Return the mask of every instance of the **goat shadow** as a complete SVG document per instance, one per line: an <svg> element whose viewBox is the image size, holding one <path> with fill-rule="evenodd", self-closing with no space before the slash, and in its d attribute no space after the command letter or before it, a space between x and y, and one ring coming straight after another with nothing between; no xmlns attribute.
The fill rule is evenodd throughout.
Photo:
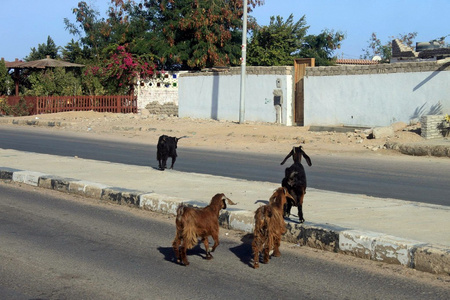
<svg viewBox="0 0 450 300"><path fill-rule="evenodd" d="M172 247L159 247L157 248L160 253L164 255L164 260L178 264L176 260L174 251ZM203 248L202 250L200 243L193 248L187 250L186 255L189 256L195 255L199 256L204 259L206 258L206 252Z"/></svg>
<svg viewBox="0 0 450 300"><path fill-rule="evenodd" d="M291 213L289 217L284 217L284 220L290 222L288 223L302 224L304 223L300 223L298 216L298 215L293 214ZM295 218L295 219L293 218L294 216Z"/></svg>
<svg viewBox="0 0 450 300"><path fill-rule="evenodd" d="M230 248L230 251L240 259L240 261L248 266L253 268L252 261L252 248L251 244L253 239L253 234L248 234L244 235L241 239L242 244L239 245L235 247Z"/></svg>
<svg viewBox="0 0 450 300"><path fill-rule="evenodd" d="M159 167L151 166L150 167L154 170L161 171L170 170L172 170L168 168L164 169L160 169Z"/></svg>

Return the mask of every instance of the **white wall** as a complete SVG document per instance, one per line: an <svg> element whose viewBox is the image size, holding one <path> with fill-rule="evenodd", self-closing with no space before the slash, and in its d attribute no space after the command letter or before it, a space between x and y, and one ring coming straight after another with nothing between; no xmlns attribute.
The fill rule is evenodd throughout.
<svg viewBox="0 0 450 300"><path fill-rule="evenodd" d="M220 120L239 121L240 103L240 88L241 76L238 74L209 73L204 75L188 74L182 75L179 79L179 117L187 117L213 119ZM291 76L270 74L247 74L246 79L245 110L244 121L253 121L276 122L277 118L277 111L274 105L274 91L278 90L282 95L283 101L281 111L281 123L290 125L291 116L287 117L287 113L291 114L292 92L292 81ZM280 88L277 88L277 79L280 84Z"/></svg>
<svg viewBox="0 0 450 300"><path fill-rule="evenodd" d="M305 125L336 125L340 124L358 126L386 126L395 122L400 121L407 123L411 121L418 121L421 115L440 113L437 111L440 107L443 111L450 111L450 72L428 72L350 75L326 76L309 76L305 78Z"/></svg>
<svg viewBox="0 0 450 300"><path fill-rule="evenodd" d="M403 63L368 66L343 66L306 68L306 75L304 81L304 125L342 125L372 127L377 126L386 126L399 121L407 123L418 121L423 115L450 114L450 61L441 63L433 62ZM240 68L231 68L226 72L203 72L182 74L179 79L178 97L180 117L187 117L235 121L239 121L240 97ZM248 67L246 80L245 121L276 122L277 118L274 103L274 92L279 91L283 96L281 123L290 126L294 122L293 95L293 67ZM277 80L280 80L280 88L277 87Z"/></svg>

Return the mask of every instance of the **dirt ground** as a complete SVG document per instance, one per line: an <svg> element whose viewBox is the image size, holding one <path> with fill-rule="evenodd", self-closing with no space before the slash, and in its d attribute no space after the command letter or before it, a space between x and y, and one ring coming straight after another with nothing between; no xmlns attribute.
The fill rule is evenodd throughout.
<svg viewBox="0 0 450 300"><path fill-rule="evenodd" d="M360 131L344 133L332 132L312 132L309 127L289 126L258 122L246 122L242 124L226 121L172 117L164 115L99 113L91 111L85 112L69 112L14 118L15 120L20 119L38 121L42 124L48 121L61 122L61 126L55 126L52 130L76 132L113 138L131 138L143 143L156 144L159 136L163 134L179 137L184 136L189 137L179 141L179 147L187 147L259 153L288 153L293 146L302 145L307 153L332 152L339 152L340 154L399 155L396 151L385 149L384 145L388 140L402 143L423 141L423 139L417 132L420 125L410 126L395 132L395 136L379 139L371 139L366 132Z"/></svg>

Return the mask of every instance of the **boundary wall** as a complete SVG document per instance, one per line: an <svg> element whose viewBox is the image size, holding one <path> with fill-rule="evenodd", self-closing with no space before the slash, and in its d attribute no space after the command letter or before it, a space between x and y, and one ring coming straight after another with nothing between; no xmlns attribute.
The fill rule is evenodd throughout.
<svg viewBox="0 0 450 300"><path fill-rule="evenodd" d="M304 125L339 125L368 127L387 126L396 122L417 123L423 115L450 114L450 60L433 62L414 62L359 66L307 67L304 79ZM212 70L204 72L182 74L179 78L178 96L180 117L187 117L235 121L239 121L240 97L240 67L233 67L220 72ZM293 78L294 68L290 66L281 67L247 67L245 102L245 120L295 125L294 120Z"/></svg>
<svg viewBox="0 0 450 300"><path fill-rule="evenodd" d="M342 66L306 68L306 74L304 82L305 106L305 125L340 125L369 127L386 126L396 122L415 123L419 121L422 116L450 113L450 61L438 62L415 62L361 66Z"/></svg>
<svg viewBox="0 0 450 300"><path fill-rule="evenodd" d="M155 74L153 78L143 80L139 80L135 90L136 90L138 110L140 113L144 109L148 110L150 114L157 114L178 115L178 79L181 72L164 72L166 73Z"/></svg>
<svg viewBox="0 0 450 300"><path fill-rule="evenodd" d="M181 74L179 81L179 117L187 117L234 121L238 121L240 113L240 97L241 67L234 67L228 69L217 71L212 70L203 72ZM245 121L259 121L292 125L292 81L293 67L246 67L245 116Z"/></svg>

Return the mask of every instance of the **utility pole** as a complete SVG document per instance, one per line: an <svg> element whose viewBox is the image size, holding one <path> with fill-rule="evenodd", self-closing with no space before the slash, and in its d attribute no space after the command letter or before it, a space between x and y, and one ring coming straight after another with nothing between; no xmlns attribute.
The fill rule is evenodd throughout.
<svg viewBox="0 0 450 300"><path fill-rule="evenodd" d="M246 66L246 58L247 36L247 0L243 0L243 21L242 42L242 46L241 69L241 75L240 98L240 103L239 122L241 125L244 121L245 111L245 88Z"/></svg>

